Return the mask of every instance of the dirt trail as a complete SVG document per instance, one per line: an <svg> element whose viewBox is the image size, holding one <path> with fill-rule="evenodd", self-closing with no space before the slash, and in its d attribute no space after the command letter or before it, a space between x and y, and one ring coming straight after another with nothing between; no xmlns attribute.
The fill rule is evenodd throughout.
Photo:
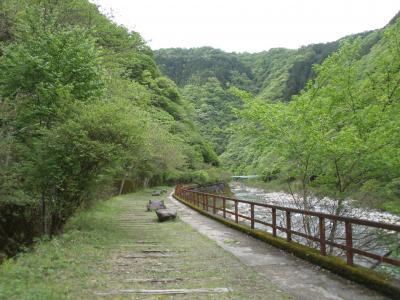
<svg viewBox="0 0 400 300"><path fill-rule="evenodd" d="M189 208L170 196L169 201L178 211L180 218L198 231L214 241L221 247L235 256L245 265L251 268L279 287L279 289L294 296L296 299L335 300L343 299L360 300L387 299L385 297L367 288L354 283L333 274L319 267L297 258L265 243L204 216Z"/></svg>

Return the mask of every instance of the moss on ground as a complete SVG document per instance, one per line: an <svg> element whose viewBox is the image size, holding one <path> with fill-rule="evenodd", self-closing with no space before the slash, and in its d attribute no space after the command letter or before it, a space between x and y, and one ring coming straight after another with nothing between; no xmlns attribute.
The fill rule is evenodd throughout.
<svg viewBox="0 0 400 300"><path fill-rule="evenodd" d="M172 296L173 299L289 299L290 297L249 267L240 262L236 257L222 249L214 242L179 220L163 223L157 222L155 213L144 211L147 201L153 198L150 190L113 198L100 203L88 211L79 213L69 221L63 234L49 241L43 240L36 245L31 252L20 254L16 260L9 260L0 266L0 299L91 299L99 297L94 293L122 289L166 289L230 287L234 291L224 294L205 294ZM112 295L111 299L172 299L168 296ZM139 279L176 279L175 281L164 283L138 282ZM146 250L165 252L152 254L165 256L149 258Z"/></svg>
<svg viewBox="0 0 400 300"><path fill-rule="evenodd" d="M252 229L248 226L236 223L227 219L212 214L199 209L195 206L175 196L176 199L202 214L218 221L230 227L238 230L249 235L266 242L276 247L294 254L298 257L304 259L320 266L334 273L353 281L364 285L370 288L380 292L394 299L398 299L400 292L400 287L394 283L388 278L381 274L360 266L348 266L345 261L337 257L329 256L323 256L316 250L300 244L287 242L285 239L278 237L274 237L270 234L264 231Z"/></svg>

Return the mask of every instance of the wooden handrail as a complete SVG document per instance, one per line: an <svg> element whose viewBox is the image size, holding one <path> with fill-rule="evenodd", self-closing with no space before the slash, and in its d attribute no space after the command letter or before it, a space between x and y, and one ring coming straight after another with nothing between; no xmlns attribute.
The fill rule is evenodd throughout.
<svg viewBox="0 0 400 300"><path fill-rule="evenodd" d="M287 207L238 199L215 194L207 193L185 188L181 186L177 186L175 190L175 195L183 200L188 202L200 209L209 212L209 208L212 208L212 214L217 214L222 211L222 217L225 218L229 215L234 216L235 223L239 223L239 218L250 221L250 227L254 229L256 223L271 227L273 236L277 237L277 230L286 233L286 238L287 242L293 242L292 235L300 236L308 240L319 243L319 246L321 255L327 255L326 249L326 245L344 250L346 253L346 260L348 265L353 265L354 261L354 253L363 256L396 266L400 266L400 260L384 256L358 249L353 247L353 224L393 231L400 234L400 226L398 225L355 218L342 216L338 216L330 214ZM298 214L318 217L319 232L317 238L308 234L296 231L292 229L292 214ZM326 220L338 221L344 223L344 230L345 244L340 244L326 238L325 233L325 224ZM255 218L255 207L271 208L271 212L272 224L259 220ZM239 203L249 205L250 212L250 216L241 214L240 215L238 207ZM282 227L277 224L277 213L279 210L285 214L285 223ZM227 202L233 202L234 210L227 209ZM218 199L222 200L222 207L217 207L216 200ZM212 203L208 202L212 199Z"/></svg>

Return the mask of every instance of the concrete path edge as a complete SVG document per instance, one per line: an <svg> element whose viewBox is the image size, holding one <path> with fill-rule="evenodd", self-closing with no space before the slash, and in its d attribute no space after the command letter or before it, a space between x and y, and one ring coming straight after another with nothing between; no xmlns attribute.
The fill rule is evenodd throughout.
<svg viewBox="0 0 400 300"><path fill-rule="evenodd" d="M400 292L400 287L395 285L390 279L384 277L380 274L369 269L358 266L349 266L342 260L336 257L320 255L318 251L309 247L295 243L289 243L285 240L279 237L275 238L270 234L260 230L252 229L248 226L236 223L204 211L190 203L180 198L173 194L172 196L178 201L203 215L215 220L229 227L240 231L280 249L284 250L300 258L308 261L332 272L340 276L360 284L377 291L393 299L398 299Z"/></svg>

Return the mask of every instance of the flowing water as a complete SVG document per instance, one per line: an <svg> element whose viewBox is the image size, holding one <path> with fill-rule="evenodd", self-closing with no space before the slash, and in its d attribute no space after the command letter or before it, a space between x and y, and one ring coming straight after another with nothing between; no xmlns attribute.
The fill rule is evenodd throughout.
<svg viewBox="0 0 400 300"><path fill-rule="evenodd" d="M236 198L244 200L270 204L280 206L303 209L331 214L335 212L337 205L336 201L327 197L321 199L315 197L311 197L304 203L301 197L282 192L270 192L257 188L247 186L239 182L232 182L231 189ZM400 257L400 237L399 233L360 225L353 225L353 247L366 251L399 259ZM381 212L376 210L364 208L354 207L351 201L345 201L342 209L340 215L362 219L393 224L400 225L400 216L386 212ZM319 221L317 217L305 217L299 214L292 214L292 230L298 231L303 233L317 237L319 236ZM376 260L369 259L359 255L355 255L354 259L355 263L382 271L388 272L400 279L400 268L385 264L376 265ZM336 230L334 230L333 222L326 220L326 235L327 239L333 231L334 233L333 241L340 244L345 244L344 225L342 222L338 222ZM265 222L272 223L272 216L271 209L255 206L255 218ZM319 243L305 240L305 238L293 235L291 239L319 250ZM250 205L240 203L238 207L239 213L250 216ZM327 247L328 253L345 258L345 252L341 249ZM277 225L285 227L285 217L284 212L277 211ZM255 227L271 233L273 228L256 223ZM285 233L278 230L277 235L281 237L286 237ZM249 223L249 221L242 219L240 222Z"/></svg>

